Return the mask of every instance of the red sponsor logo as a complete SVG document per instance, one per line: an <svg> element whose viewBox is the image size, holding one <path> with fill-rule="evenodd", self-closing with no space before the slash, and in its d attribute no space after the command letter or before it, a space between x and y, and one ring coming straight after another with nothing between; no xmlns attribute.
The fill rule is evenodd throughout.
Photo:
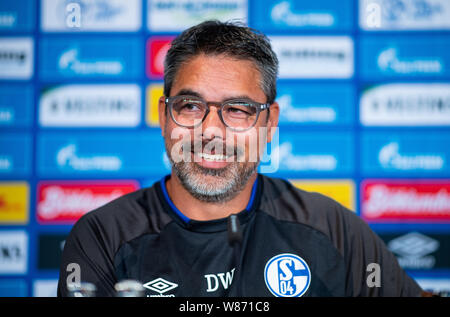
<svg viewBox="0 0 450 317"><path fill-rule="evenodd" d="M133 181L101 181L89 182L81 181L77 182L39 182L38 187L37 218L40 223L74 223L83 215L105 204L126 194L137 190L139 187L137 183Z"/></svg>
<svg viewBox="0 0 450 317"><path fill-rule="evenodd" d="M167 53L170 47L170 44L174 37L152 37L147 41L146 48L146 66L147 64L146 71L148 77L153 78L162 79L164 75L164 60Z"/></svg>
<svg viewBox="0 0 450 317"><path fill-rule="evenodd" d="M450 183L447 181L429 181L421 180L416 182L408 181L379 181L371 180L362 182L362 190L361 195L362 203L361 214L363 218L370 222L388 221L391 222L399 221L404 222L450 222Z"/></svg>

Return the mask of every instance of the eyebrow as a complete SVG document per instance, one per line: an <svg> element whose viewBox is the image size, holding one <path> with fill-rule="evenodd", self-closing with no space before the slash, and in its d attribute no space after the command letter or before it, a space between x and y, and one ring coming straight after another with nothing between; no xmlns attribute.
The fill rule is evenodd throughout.
<svg viewBox="0 0 450 317"><path fill-rule="evenodd" d="M182 89L175 95L185 95L194 96L199 98L204 99L201 94L197 92L190 89ZM222 102L230 100L238 99L242 99L253 100L253 99L246 95L239 95L235 96L232 96L225 98Z"/></svg>

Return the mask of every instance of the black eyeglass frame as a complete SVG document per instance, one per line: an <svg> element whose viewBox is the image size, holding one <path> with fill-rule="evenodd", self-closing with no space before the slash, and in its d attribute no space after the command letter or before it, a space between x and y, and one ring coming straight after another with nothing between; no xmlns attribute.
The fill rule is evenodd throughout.
<svg viewBox="0 0 450 317"><path fill-rule="evenodd" d="M214 105L219 106L218 114L221 121L226 127L234 131L243 132L248 130L254 127L259 118L259 114L263 111L267 109L269 112L271 103L261 103L248 99L232 99L221 102L206 101L196 96L186 95L175 95L177 96L165 97L165 106L169 108L169 112L172 119L175 123L181 127L188 128L194 128L199 126L205 120L208 115L210 111L210 104ZM206 111L201 121L197 124L187 126L179 123L174 117L173 112L173 101L180 97L191 98L202 101L206 106ZM224 120L222 115L222 111L225 106L231 102L236 102L238 101L249 103L255 106L256 110L256 117L254 123L249 127L242 129L237 128L229 126Z"/></svg>

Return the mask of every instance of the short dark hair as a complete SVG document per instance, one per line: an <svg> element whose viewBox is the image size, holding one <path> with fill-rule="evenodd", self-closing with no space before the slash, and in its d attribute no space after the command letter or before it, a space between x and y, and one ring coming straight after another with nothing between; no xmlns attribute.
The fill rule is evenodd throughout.
<svg viewBox="0 0 450 317"><path fill-rule="evenodd" d="M276 82L278 71L278 59L271 47L269 40L265 35L238 22L222 22L215 20L212 20L203 22L184 31L173 40L166 56L164 66L164 95L169 96L174 79L180 67L191 58L202 53L208 55L218 55L223 54L241 60L248 60L254 62L261 75L261 88L266 96L268 103L274 103L276 96Z"/></svg>

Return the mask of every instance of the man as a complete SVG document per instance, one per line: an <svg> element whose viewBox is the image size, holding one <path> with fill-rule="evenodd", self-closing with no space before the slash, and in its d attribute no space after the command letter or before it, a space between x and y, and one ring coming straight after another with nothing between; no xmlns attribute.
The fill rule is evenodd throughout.
<svg viewBox="0 0 450 317"><path fill-rule="evenodd" d="M147 296L272 296L287 297L310 296L419 296L422 290L399 266L393 254L388 251L383 243L359 217L331 199L316 193L305 192L280 179L270 178L256 172L266 143L271 142L278 121L279 107L275 101L278 61L266 37L246 27L230 23L207 21L185 31L174 40L165 60L164 96L159 101L160 124L168 156L172 164L172 173L150 187L122 197L82 217L76 224L66 242L63 254L58 291L59 296L67 296L67 283L71 282L74 264L79 270L81 280L96 285L98 296L115 296L115 283L127 279L137 280L144 285Z"/></svg>

